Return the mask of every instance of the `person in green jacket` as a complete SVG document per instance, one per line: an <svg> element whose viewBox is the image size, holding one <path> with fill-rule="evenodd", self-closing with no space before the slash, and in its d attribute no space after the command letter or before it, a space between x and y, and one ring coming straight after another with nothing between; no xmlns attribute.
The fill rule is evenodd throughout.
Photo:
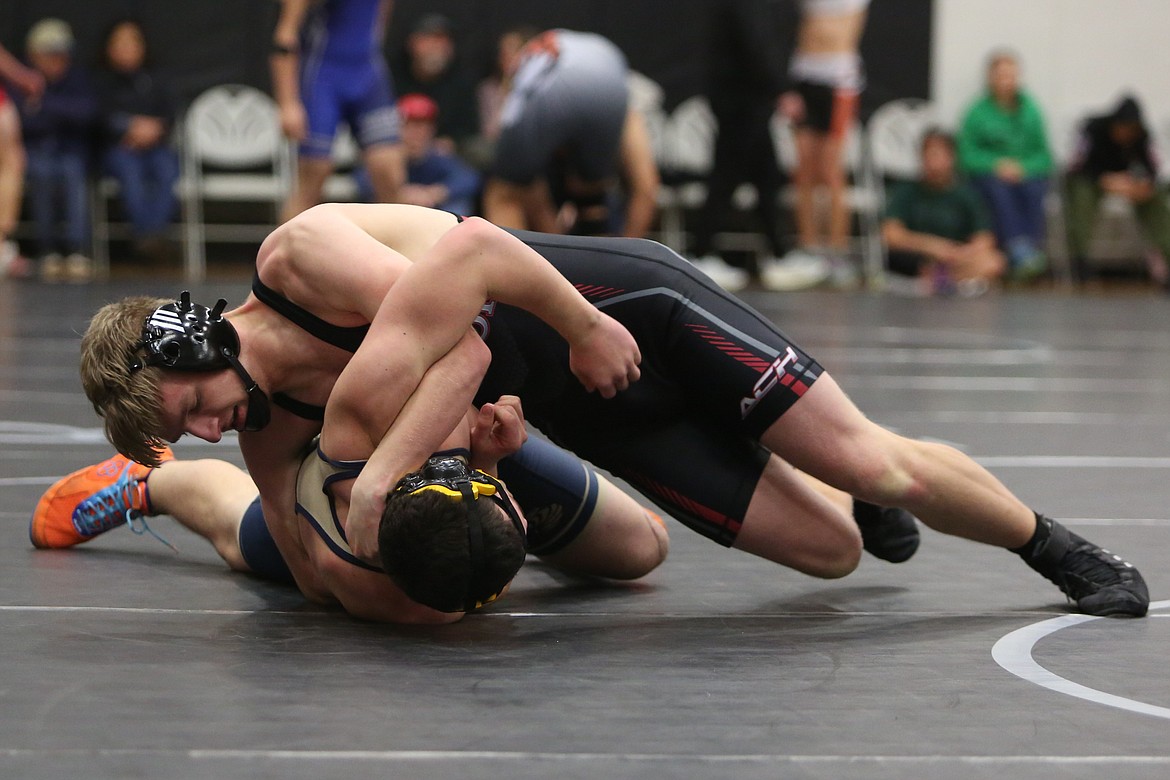
<svg viewBox="0 0 1170 780"><path fill-rule="evenodd" d="M1019 84L1019 61L1013 53L1000 51L989 58L987 92L972 105L966 114L958 138L960 165L983 196L992 214L998 242L1008 257L1013 275L1019 278L1032 278L1046 270L1046 261L1042 249L1045 232L1044 200L1053 163L1048 144L1044 120L1038 104Z"/></svg>

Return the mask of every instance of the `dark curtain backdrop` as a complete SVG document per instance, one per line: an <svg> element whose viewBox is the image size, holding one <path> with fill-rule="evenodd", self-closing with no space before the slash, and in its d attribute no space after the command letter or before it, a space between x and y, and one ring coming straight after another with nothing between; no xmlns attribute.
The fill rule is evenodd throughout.
<svg viewBox="0 0 1170 780"><path fill-rule="evenodd" d="M487 72L492 62L495 40L501 30L518 23L594 31L609 37L624 50L632 66L663 85L669 107L702 90L705 57L703 23L705 0L397 0L386 51L392 64L397 60L403 39L416 19L429 12L442 12L454 22L462 66L478 76ZM24 36L37 19L55 15L73 24L81 60L94 63L107 26L122 16L131 15L144 21L155 62L174 74L183 99L189 100L210 85L238 81L267 89L267 45L277 9L274 0L0 0L0 43L22 56ZM932 0L873 0L863 46L869 81L862 114L895 97L928 97Z"/></svg>

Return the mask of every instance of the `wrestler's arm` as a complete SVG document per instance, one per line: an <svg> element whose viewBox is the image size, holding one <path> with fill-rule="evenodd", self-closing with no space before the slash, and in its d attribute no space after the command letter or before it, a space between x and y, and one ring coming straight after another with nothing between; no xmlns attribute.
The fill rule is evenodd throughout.
<svg viewBox="0 0 1170 780"><path fill-rule="evenodd" d="M305 118L299 84L299 33L312 0L282 0L280 12L273 35L273 45L269 60L273 94L279 108L282 131L293 140L302 140L305 133Z"/></svg>
<svg viewBox="0 0 1170 780"><path fill-rule="evenodd" d="M297 529L295 510L296 482L304 451L318 429L317 423L294 417L281 409L274 409L272 422L262 431L240 433L239 444L248 471L259 492L265 522L281 555L292 573L301 592L311 601L328 603L332 600L315 573Z"/></svg>
<svg viewBox="0 0 1170 780"><path fill-rule="evenodd" d="M626 217L624 231L624 236L638 238L645 237L652 225L657 209L657 200L660 187L660 179L646 122L641 112L631 107L627 112L620 145L622 175L627 191Z"/></svg>
<svg viewBox="0 0 1170 780"><path fill-rule="evenodd" d="M387 307L410 305L428 312L426 335L432 356L428 366L460 340L488 298L528 310L558 331L570 345L570 367L585 387L610 397L638 378L640 357L636 343L624 327L592 306L546 259L512 235L476 217L457 224L453 215L441 211L399 204L324 204L308 210L274 231L263 244L256 260L261 280L322 317L339 325L371 323L370 334L375 340ZM388 304L390 288L413 264L424 267L414 272L410 292ZM369 336L358 351L371 348Z"/></svg>
<svg viewBox="0 0 1170 780"><path fill-rule="evenodd" d="M348 613L357 618L375 622L422 625L440 625L456 622L464 616L462 612L444 613L419 604L409 599L384 573L367 571L333 556L334 560L324 565L326 576L331 583L339 602Z"/></svg>
<svg viewBox="0 0 1170 780"><path fill-rule="evenodd" d="M322 436L322 446L336 458L369 457L365 467L353 484L345 526L346 536L355 555L368 561L377 559L377 533L386 497L403 475L419 467L463 421L490 360L490 351L470 331L457 348L423 371L419 384L400 380L421 368L410 363L418 355L416 334L418 326L405 325L380 339L393 357L381 361L356 355L339 379L328 402Z"/></svg>
<svg viewBox="0 0 1170 780"><path fill-rule="evenodd" d="M394 328L397 316L421 324L418 344L425 367L432 364L460 340L481 311L485 300L494 300L527 310L555 329L570 345L570 368L586 388L609 398L638 378L641 357L634 339L623 326L594 307L545 258L514 236L481 219L471 218L447 231L397 279L370 326L371 337L384 328Z"/></svg>
<svg viewBox="0 0 1170 780"><path fill-rule="evenodd" d="M34 99L39 97L44 88L44 78L40 72L26 66L0 45L0 79L8 80L30 98Z"/></svg>

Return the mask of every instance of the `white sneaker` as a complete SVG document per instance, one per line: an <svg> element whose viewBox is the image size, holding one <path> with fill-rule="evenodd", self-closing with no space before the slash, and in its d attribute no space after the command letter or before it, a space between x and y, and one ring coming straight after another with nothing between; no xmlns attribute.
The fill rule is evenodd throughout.
<svg viewBox="0 0 1170 780"><path fill-rule="evenodd" d="M989 291L991 286L988 280L981 278L959 280L955 285L957 294L963 298L972 298L979 297L985 294Z"/></svg>
<svg viewBox="0 0 1170 780"><path fill-rule="evenodd" d="M705 274L721 287L730 292L736 292L747 286L750 276L746 270L732 266L716 255L705 255L698 258L688 259L693 266Z"/></svg>
<svg viewBox="0 0 1170 780"><path fill-rule="evenodd" d="M773 291L794 291L812 288L826 281L832 274L832 267L827 259L803 250L793 250L780 259L773 259L762 264L760 274L764 287Z"/></svg>
<svg viewBox="0 0 1170 780"><path fill-rule="evenodd" d="M2 241L0 245L0 278L24 279L28 277L32 272L31 262L20 254L18 245L13 241Z"/></svg>
<svg viewBox="0 0 1170 780"><path fill-rule="evenodd" d="M42 257L40 264L40 276L43 281L48 282L59 282L64 279L65 269L63 257L57 253L51 253Z"/></svg>
<svg viewBox="0 0 1170 780"><path fill-rule="evenodd" d="M94 273L93 261L87 257L79 253L74 253L66 257L64 263L64 276L65 280L71 283L85 283L89 282L93 279Z"/></svg>
<svg viewBox="0 0 1170 780"><path fill-rule="evenodd" d="M861 275L856 263L847 256L834 255L829 259L831 284L835 289L848 290L857 288L861 282Z"/></svg>

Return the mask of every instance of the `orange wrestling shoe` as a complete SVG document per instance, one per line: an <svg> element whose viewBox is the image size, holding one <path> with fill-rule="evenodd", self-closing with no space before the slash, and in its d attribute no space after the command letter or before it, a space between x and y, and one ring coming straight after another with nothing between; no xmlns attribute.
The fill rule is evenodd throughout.
<svg viewBox="0 0 1170 780"><path fill-rule="evenodd" d="M59 480L44 493L35 510L29 528L30 538L34 547L45 549L65 548L85 542L104 532L125 524L150 513L145 479L154 469L134 462L119 454L103 462L77 471ZM175 459L168 446L161 454L163 462Z"/></svg>

